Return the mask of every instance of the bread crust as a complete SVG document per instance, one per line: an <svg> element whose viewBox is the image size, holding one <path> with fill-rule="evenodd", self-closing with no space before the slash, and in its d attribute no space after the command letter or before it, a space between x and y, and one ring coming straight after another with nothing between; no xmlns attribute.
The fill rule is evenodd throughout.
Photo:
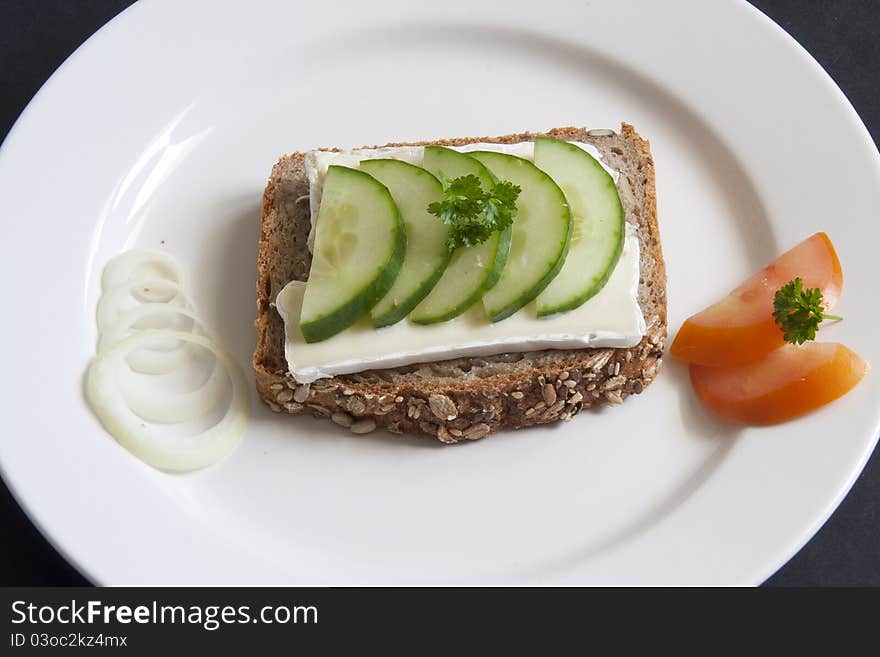
<svg viewBox="0 0 880 657"><path fill-rule="evenodd" d="M649 145L630 124L623 123L619 132L566 127L542 133L524 133L494 137L444 139L431 142L391 143L385 146L460 145L476 142L511 143L530 141L543 134L565 140L588 142L599 148L605 161L621 172L620 192L627 222L636 225L640 248L639 303L648 326L642 342L628 349L551 350L444 361L332 377L301 385L290 376L284 357L283 322L274 307L275 296L289 280L307 280L310 257L306 244L310 215L302 152L284 156L275 164L263 195L261 230L258 259L256 345L253 367L258 395L273 411L327 417L359 434L380 427L395 433L425 434L448 444L483 438L502 429L515 429L569 419L589 407L620 404L631 395L641 393L658 375L667 334L666 277L657 218L654 164Z"/></svg>

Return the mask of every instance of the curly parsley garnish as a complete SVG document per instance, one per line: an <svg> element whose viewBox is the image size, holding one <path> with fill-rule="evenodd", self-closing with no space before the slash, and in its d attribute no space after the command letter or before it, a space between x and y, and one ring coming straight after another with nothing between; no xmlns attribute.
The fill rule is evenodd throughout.
<svg viewBox="0 0 880 657"><path fill-rule="evenodd" d="M451 250L461 246L472 246L483 242L489 238L493 232L503 230L510 225L517 210L516 201L521 191L520 187L507 181L497 181L489 191L483 190L478 177L472 174L453 179L441 178L444 190L444 200L430 203L426 211L438 217L451 228L446 244Z"/></svg>
<svg viewBox="0 0 880 657"><path fill-rule="evenodd" d="M819 288L803 289L803 284L801 278L797 277L782 287L775 293L773 315L775 322L779 324L782 330L785 341L798 344L815 339L819 325L824 319L835 320L840 320L844 318L834 315L826 314L822 305L823 295Z"/></svg>

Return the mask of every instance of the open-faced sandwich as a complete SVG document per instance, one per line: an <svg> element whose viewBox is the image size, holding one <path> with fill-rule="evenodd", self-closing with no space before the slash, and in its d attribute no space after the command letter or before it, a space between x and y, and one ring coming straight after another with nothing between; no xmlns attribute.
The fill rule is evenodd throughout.
<svg viewBox="0 0 880 657"><path fill-rule="evenodd" d="M546 133L388 145L354 150L323 149L283 156L273 169L263 199L257 287L257 344L253 365L259 395L274 411L325 416L359 434L381 427L396 433L428 434L446 443L482 438L498 430L566 420L592 405L618 404L645 389L658 374L666 333L666 278L656 214L654 167L648 143L625 123L619 131L559 127Z"/></svg>

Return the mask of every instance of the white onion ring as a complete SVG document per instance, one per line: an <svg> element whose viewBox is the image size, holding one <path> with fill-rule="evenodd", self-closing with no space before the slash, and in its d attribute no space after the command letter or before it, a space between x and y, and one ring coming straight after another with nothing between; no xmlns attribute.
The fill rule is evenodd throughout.
<svg viewBox="0 0 880 657"><path fill-rule="evenodd" d="M199 388L187 392L168 394L147 394L141 387L125 383L126 378L119 378L117 382L130 409L140 417L150 422L165 423L176 423L194 421L212 410L220 400L227 388L228 375L218 359L215 360L210 376Z"/></svg>
<svg viewBox="0 0 880 657"><path fill-rule="evenodd" d="M184 287L185 282L185 275L178 263L171 256L164 252L150 249L134 249L123 252L111 259L105 266L102 277L102 289L106 291L129 282L137 278L157 278L174 282L180 287Z"/></svg>
<svg viewBox="0 0 880 657"><path fill-rule="evenodd" d="M159 469L171 471L188 471L208 466L227 455L241 441L250 411L249 389L243 372L228 354L208 338L190 333L148 329L136 332L98 356L90 366L87 377L86 394L101 422L120 444L141 460ZM232 386L232 397L229 407L218 423L206 430L185 438L174 438L162 435L132 414L117 383L117 376L129 353L137 349L152 348L167 337L203 347L211 351L217 359L216 366L225 369Z"/></svg>
<svg viewBox="0 0 880 657"><path fill-rule="evenodd" d="M137 279L122 284L104 292L98 303L96 317L99 334L105 332L117 322L124 313L145 303L169 304L175 307L192 308L191 304L181 288L177 283L164 279ZM143 299L144 294L155 296L156 300ZM137 291L141 294L141 300L133 296Z"/></svg>
<svg viewBox="0 0 880 657"><path fill-rule="evenodd" d="M99 335L97 351L99 354L124 339L130 332L145 329L133 329L134 324L148 318L170 319L181 315L193 321L191 332L205 335L204 324L190 309L158 303L147 303L135 307L122 314L115 323ZM168 344L152 349L144 349L131 352L127 360L130 366L134 371L145 374L166 374L184 365L192 353L192 344L180 344L174 340L167 340ZM167 327L152 327L168 330Z"/></svg>

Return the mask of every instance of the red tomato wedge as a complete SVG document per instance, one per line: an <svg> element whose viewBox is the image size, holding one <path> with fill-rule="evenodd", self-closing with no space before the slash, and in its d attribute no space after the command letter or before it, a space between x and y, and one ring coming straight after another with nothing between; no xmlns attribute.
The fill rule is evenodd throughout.
<svg viewBox="0 0 880 657"><path fill-rule="evenodd" d="M784 344L782 331L772 318L774 294L778 289L796 277L802 278L804 288L820 288L823 294L825 310L830 309L839 298L843 282L841 265L831 241L823 231L815 234L787 252L734 290L724 300L688 318L677 334L670 351L674 357L687 362L705 365L736 365L756 361Z"/></svg>
<svg viewBox="0 0 880 657"><path fill-rule="evenodd" d="M726 367L690 365L690 375L693 387L704 404L720 416L748 424L771 424L784 421L812 411L844 395L863 379L869 368L868 364L857 354L841 344L812 342L802 345L787 345L774 351L758 362Z"/></svg>

